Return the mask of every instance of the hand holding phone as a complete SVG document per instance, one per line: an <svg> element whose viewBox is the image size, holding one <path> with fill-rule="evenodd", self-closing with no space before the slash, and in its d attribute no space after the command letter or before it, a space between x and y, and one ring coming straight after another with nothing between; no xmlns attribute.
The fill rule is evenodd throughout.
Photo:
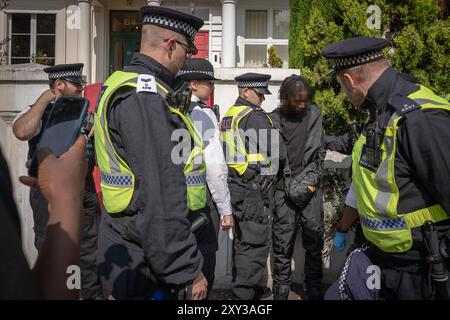
<svg viewBox="0 0 450 320"><path fill-rule="evenodd" d="M81 133L85 123L88 109L89 107L89 102L87 99L80 97L60 97L55 102L51 110L48 118L42 129L42 134L37 144L36 151L32 158L32 161L29 170L29 175L33 177L37 177L38 171L38 165L37 152L43 148L47 148L57 157L58 157L65 153L74 143Z"/></svg>

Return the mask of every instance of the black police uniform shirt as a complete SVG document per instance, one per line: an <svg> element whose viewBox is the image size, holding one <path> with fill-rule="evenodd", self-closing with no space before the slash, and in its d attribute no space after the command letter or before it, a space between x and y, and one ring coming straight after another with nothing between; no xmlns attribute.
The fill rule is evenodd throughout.
<svg viewBox="0 0 450 320"><path fill-rule="evenodd" d="M407 113L400 123L400 128L397 137L394 168L395 180L399 190L399 200L397 208L399 214L403 214L439 203L446 212L450 215L450 131L450 114L444 110L436 109L429 109L425 110L415 110ZM363 106L369 110L372 116L372 122L368 126L374 126L375 115L377 109L379 124L383 131L395 109L388 104L392 97L399 94L406 96L418 90L419 86L405 80L392 68L388 68L375 82L369 90ZM412 232L414 242L411 250L406 253L398 254L390 254L391 259L395 260L395 264L400 265L396 260L407 261L424 261L423 254L426 250L420 228L414 228ZM446 230L450 228L450 223L448 219L435 225L438 230ZM387 264L388 260L383 258L376 262Z"/></svg>
<svg viewBox="0 0 450 320"><path fill-rule="evenodd" d="M265 111L261 108L252 104L240 96L236 101L235 105L239 106L244 105L249 107L253 109L253 111L241 120L239 124L239 129L244 130L244 132L249 129L254 129L256 132L256 137L257 141L254 141L247 136L244 143L247 151L251 150L254 151L256 150L263 155L269 157L271 156L272 145L271 136L271 129L273 129L272 125L269 120L268 116ZM259 131L263 129L267 131L264 138L267 142L267 145L257 142L262 141L261 134L265 134ZM248 168L258 171L260 170L260 164L249 164ZM232 173L235 170L231 170Z"/></svg>
<svg viewBox="0 0 450 320"><path fill-rule="evenodd" d="M162 281L169 284L180 285L193 281L202 268L202 257L196 246L196 239L190 231L190 224L187 218L188 212L186 201L186 184L183 170L184 164L175 164L171 159L171 153L176 143L171 141L172 132L176 129L186 129L182 120L176 115L170 112L160 95L148 92L136 93L136 89L126 89L116 95L109 111L109 130L114 148L130 167L136 178L134 195L130 204L121 217L110 219L120 230L125 226L139 238L145 257L154 275ZM143 54L135 53L129 66L124 71L153 75L169 90L175 87L175 75L155 60Z"/></svg>
<svg viewBox="0 0 450 320"><path fill-rule="evenodd" d="M0 148L0 151L0 227L0 299L37 299L42 298L35 275L31 270L23 251L22 246L21 229L20 220L16 205L13 198L13 192L11 180L7 164Z"/></svg>

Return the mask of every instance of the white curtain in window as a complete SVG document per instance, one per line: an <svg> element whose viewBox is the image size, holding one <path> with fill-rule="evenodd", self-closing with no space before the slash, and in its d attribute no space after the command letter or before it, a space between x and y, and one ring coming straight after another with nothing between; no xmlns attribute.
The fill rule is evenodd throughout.
<svg viewBox="0 0 450 320"><path fill-rule="evenodd" d="M268 14L266 10L246 10L245 27L245 39L267 39L267 26Z"/></svg>
<svg viewBox="0 0 450 320"><path fill-rule="evenodd" d="M245 45L245 67L262 67L266 64L267 60L267 46L265 45Z"/></svg>

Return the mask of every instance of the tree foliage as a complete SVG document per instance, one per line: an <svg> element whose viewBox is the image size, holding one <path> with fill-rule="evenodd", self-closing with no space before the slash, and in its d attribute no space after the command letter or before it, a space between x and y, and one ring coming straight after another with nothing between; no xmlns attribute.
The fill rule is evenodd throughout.
<svg viewBox="0 0 450 320"><path fill-rule="evenodd" d="M283 64L283 62L282 60L278 55L274 46L270 46L268 50L268 66L272 68L282 68Z"/></svg>
<svg viewBox="0 0 450 320"><path fill-rule="evenodd" d="M424 85L429 87L438 94L450 93L450 35L449 0L407 0L403 1L393 0L375 0L371 1L343 0L320 1L316 0L291 0L291 26L289 42L289 55L290 67L299 68L303 76L307 78L315 89L314 100L322 109L327 134L342 134L350 129L349 124L351 120L363 121L366 117L355 110L346 99L333 76L328 76L329 68L327 61L321 56L321 49L332 42L356 36L370 36L383 37L389 40L389 46L384 52L398 71L412 74L421 80ZM370 5L378 5L381 15L380 29L369 27L375 16L373 11L367 11Z"/></svg>

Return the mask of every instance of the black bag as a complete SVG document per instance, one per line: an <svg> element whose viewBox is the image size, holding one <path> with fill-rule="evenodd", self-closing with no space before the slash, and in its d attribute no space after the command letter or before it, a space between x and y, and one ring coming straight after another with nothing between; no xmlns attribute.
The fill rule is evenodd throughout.
<svg viewBox="0 0 450 320"><path fill-rule="evenodd" d="M308 204L315 194L316 189L320 186L320 179L318 171L316 169L315 162L312 162L299 174L293 177L291 175L289 166L287 163L284 170L285 190L287 195L290 199L300 210L304 210Z"/></svg>

